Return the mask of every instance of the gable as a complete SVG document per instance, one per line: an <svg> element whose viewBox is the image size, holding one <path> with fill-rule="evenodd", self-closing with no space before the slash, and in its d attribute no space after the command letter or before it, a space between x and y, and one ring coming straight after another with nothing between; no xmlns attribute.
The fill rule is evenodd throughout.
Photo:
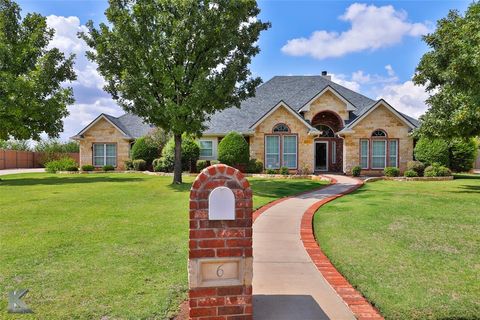
<svg viewBox="0 0 480 320"><path fill-rule="evenodd" d="M82 135L87 138L88 137L95 138L96 141L107 142L111 142L119 138L122 139L131 139L118 129L118 128L105 118L101 117L93 122L82 131L83 133Z"/></svg>
<svg viewBox="0 0 480 320"><path fill-rule="evenodd" d="M298 122L308 130L316 130L309 124L295 111L291 108L290 108L285 102L281 101L278 103L266 113L249 128L254 130L260 125L264 123L267 119L280 120L284 119L286 122L288 119L293 120ZM284 113L280 116L278 114L279 110Z"/></svg>
<svg viewBox="0 0 480 320"><path fill-rule="evenodd" d="M307 123L299 119L299 115L297 115L287 107L282 104L267 114L262 120L258 122L254 129L258 132L262 132L271 133L274 126L280 123L286 124L290 129L292 133L298 132L299 130L303 130L307 133L310 129Z"/></svg>
<svg viewBox="0 0 480 320"><path fill-rule="evenodd" d="M364 131L370 134L373 130L381 129L385 130L389 135L395 132L397 136L399 132L403 132L405 134L409 134L410 128L403 121L386 106L382 104L377 107L360 120L356 124L355 128L352 128L355 132L360 131Z"/></svg>
<svg viewBox="0 0 480 320"><path fill-rule="evenodd" d="M349 113L347 109L347 104L331 92L326 90L322 95L317 97L315 100L310 103L308 110L305 111L304 114L305 119L312 121L315 115L323 111L332 111L338 114L344 121L349 119Z"/></svg>

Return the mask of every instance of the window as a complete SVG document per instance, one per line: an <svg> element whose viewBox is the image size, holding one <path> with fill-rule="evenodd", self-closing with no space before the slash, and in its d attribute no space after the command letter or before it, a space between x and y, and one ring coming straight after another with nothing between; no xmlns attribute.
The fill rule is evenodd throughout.
<svg viewBox="0 0 480 320"><path fill-rule="evenodd" d="M386 165L386 141L384 140L372 140L372 169L384 169Z"/></svg>
<svg viewBox="0 0 480 320"><path fill-rule="evenodd" d="M93 146L93 162L94 166L99 167L106 165L111 165L116 167L117 149L116 144L99 144L95 143Z"/></svg>
<svg viewBox="0 0 480 320"><path fill-rule="evenodd" d="M318 125L314 127L320 131L320 136L323 137L333 137L335 136L334 132L329 126L325 125Z"/></svg>
<svg viewBox="0 0 480 320"><path fill-rule="evenodd" d="M364 169L368 169L369 165L369 140L363 139L360 141L361 149L361 168Z"/></svg>
<svg viewBox="0 0 480 320"><path fill-rule="evenodd" d="M385 131L381 130L376 130L372 133L372 137L385 137L387 136Z"/></svg>
<svg viewBox="0 0 480 320"><path fill-rule="evenodd" d="M266 136L265 139L265 167L269 169L276 169L280 168L280 136L276 135L277 136Z"/></svg>
<svg viewBox="0 0 480 320"><path fill-rule="evenodd" d="M200 157L213 157L213 141L209 140L201 140L199 141L200 147Z"/></svg>
<svg viewBox="0 0 480 320"><path fill-rule="evenodd" d="M398 141L396 140L390 140L389 143L389 166L396 167L398 167Z"/></svg>
<svg viewBox="0 0 480 320"><path fill-rule="evenodd" d="M290 132L290 130L288 126L286 124L280 123L281 124L277 124L273 129L273 132L276 133L286 133Z"/></svg>
<svg viewBox="0 0 480 320"><path fill-rule="evenodd" d="M290 169L294 169L297 168L297 137L295 136L289 136L285 135L284 137L283 135L283 166L284 166Z"/></svg>
<svg viewBox="0 0 480 320"><path fill-rule="evenodd" d="M332 163L335 164L336 162L336 141L332 141Z"/></svg>

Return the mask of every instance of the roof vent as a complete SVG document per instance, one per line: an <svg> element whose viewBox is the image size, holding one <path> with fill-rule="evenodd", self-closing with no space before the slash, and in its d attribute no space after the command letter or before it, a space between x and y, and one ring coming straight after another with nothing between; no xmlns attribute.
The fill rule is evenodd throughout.
<svg viewBox="0 0 480 320"><path fill-rule="evenodd" d="M322 71L321 73L322 77L327 78L325 79L331 80L331 76L330 74L329 76L327 71Z"/></svg>

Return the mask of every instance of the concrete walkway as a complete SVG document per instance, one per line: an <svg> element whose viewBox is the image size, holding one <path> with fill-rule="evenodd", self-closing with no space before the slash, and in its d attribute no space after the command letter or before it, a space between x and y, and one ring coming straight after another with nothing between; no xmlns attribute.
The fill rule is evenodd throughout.
<svg viewBox="0 0 480 320"><path fill-rule="evenodd" d="M23 173L28 173L41 172L45 172L45 169L43 168L26 168L24 169L6 169L0 170L0 175L5 175Z"/></svg>
<svg viewBox="0 0 480 320"><path fill-rule="evenodd" d="M270 208L260 215L253 225L254 271L253 286L254 320L260 320L331 319L338 320L355 319L354 315L347 306L327 282L315 266L303 245L300 234L300 227L303 214L310 206L320 200L342 192L356 184L356 180L345 176L329 175L338 181L338 183L328 187L286 200Z"/></svg>

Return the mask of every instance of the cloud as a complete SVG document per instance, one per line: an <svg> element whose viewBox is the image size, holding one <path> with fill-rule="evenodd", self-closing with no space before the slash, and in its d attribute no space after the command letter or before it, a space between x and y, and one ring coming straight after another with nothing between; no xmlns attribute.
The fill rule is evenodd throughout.
<svg viewBox="0 0 480 320"><path fill-rule="evenodd" d="M403 10L397 10L391 5L378 7L374 5L355 3L347 8L345 12L339 19L351 23L350 29L341 33L333 31L322 30L313 32L309 38L297 38L288 40L281 50L286 54L294 56L311 56L317 59L323 59L333 57L339 57L350 53L368 50L373 51L382 48L391 46L401 42L404 37L409 36L416 37L430 32L427 23L412 23L407 20L407 13Z"/></svg>
<svg viewBox="0 0 480 320"><path fill-rule="evenodd" d="M396 109L406 114L417 118L424 113L428 108L424 101L430 96L425 90L425 86L417 86L410 80L406 81L406 82L387 85L379 89L376 99L383 98Z"/></svg>
<svg viewBox="0 0 480 320"><path fill-rule="evenodd" d="M77 80L71 83L65 84L73 87L76 103L68 107L70 115L64 119L64 130L60 135L61 140L66 140L77 133L94 119L101 113L105 113L117 116L123 114L122 110L110 96L103 89L105 82L103 78L97 71L97 64L90 61L86 58L85 53L89 48L85 42L77 37L77 33L87 31L86 26L81 24L80 19L75 16L66 17L62 16L51 15L47 17L47 25L55 30L55 34L49 46L58 48L67 55L72 54L76 54L74 69L77 75Z"/></svg>
<svg viewBox="0 0 480 320"><path fill-rule="evenodd" d="M350 89L356 92L359 92L360 90L360 84L359 82L352 79L353 80L349 80L346 78L348 77L343 74L331 74L331 79L332 81Z"/></svg>

